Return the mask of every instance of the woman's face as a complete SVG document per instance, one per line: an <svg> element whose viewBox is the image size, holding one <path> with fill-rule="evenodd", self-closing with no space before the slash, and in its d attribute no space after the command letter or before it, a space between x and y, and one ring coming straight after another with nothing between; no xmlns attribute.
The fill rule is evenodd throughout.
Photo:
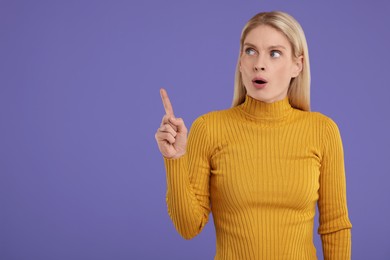
<svg viewBox="0 0 390 260"><path fill-rule="evenodd" d="M249 32L244 41L243 50L240 57L240 70L242 77L243 83L246 89L248 95L256 99L269 103L281 100L286 97L291 78L298 76L302 68L302 56L298 58L293 58L291 46L287 38L280 32L272 27L265 25L260 25Z"/></svg>

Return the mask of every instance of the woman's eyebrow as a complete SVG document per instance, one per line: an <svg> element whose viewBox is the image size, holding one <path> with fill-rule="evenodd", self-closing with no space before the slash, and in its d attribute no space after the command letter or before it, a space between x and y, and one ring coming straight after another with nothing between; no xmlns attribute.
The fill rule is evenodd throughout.
<svg viewBox="0 0 390 260"><path fill-rule="evenodd" d="M255 48L257 47L253 44L249 43L244 43L244 47L246 45L251 47L255 47Z"/></svg>
<svg viewBox="0 0 390 260"><path fill-rule="evenodd" d="M282 45L273 45L267 48L270 49L285 49L286 51L286 47L285 47Z"/></svg>
<svg viewBox="0 0 390 260"><path fill-rule="evenodd" d="M285 49L286 51L286 47L283 46L283 45L272 45L267 48L269 49ZM248 42L244 43L244 46L247 46L245 45L252 47L257 48L256 45L255 45L251 43Z"/></svg>

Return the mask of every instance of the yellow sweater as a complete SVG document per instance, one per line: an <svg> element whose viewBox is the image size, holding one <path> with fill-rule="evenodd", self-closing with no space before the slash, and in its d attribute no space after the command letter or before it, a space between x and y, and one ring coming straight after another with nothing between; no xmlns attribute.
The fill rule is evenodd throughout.
<svg viewBox="0 0 390 260"><path fill-rule="evenodd" d="M261 102L247 95L244 103L233 108L208 113L197 118L193 123L189 132L186 154L178 159L164 159L167 179L166 200L169 214L178 232L186 239L190 239L199 234L207 222L210 211L212 211L216 233L216 260L280 259L293 260L317 259L313 238L315 207L318 200L319 218L318 232L321 236L324 258L335 260L351 259L351 223L348 216L343 147L338 127L332 119L318 112L306 112L291 107L288 98L272 103Z"/></svg>

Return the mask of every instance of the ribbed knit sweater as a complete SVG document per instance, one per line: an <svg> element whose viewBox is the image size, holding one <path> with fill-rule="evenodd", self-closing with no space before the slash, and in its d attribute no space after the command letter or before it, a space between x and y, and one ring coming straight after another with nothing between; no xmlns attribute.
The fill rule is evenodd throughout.
<svg viewBox="0 0 390 260"><path fill-rule="evenodd" d="M167 181L166 200L169 214L178 232L186 239L190 239L199 234L208 221L209 213L212 211L216 233L216 260L280 259L293 260L317 259L313 238L315 207L318 202L319 218L319 227L317 231L321 236L324 259L342 260L351 258L351 223L348 216L343 146L338 126L332 119L319 112L309 112L293 108L290 103L288 97L273 103L266 103L255 99L247 95L243 104L229 109L210 112L199 117L194 121L189 132L186 154L176 159L164 158Z"/></svg>

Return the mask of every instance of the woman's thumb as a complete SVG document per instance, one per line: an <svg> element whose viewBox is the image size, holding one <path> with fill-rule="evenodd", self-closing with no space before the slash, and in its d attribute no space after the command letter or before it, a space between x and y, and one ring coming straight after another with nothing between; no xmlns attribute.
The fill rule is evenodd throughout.
<svg viewBox="0 0 390 260"><path fill-rule="evenodd" d="M170 117L169 120L171 123L177 127L178 131L182 132L187 130L184 123L183 119L181 118Z"/></svg>
<svg viewBox="0 0 390 260"><path fill-rule="evenodd" d="M176 127L179 123L178 119L172 116L170 117L169 118L169 122L175 125Z"/></svg>

